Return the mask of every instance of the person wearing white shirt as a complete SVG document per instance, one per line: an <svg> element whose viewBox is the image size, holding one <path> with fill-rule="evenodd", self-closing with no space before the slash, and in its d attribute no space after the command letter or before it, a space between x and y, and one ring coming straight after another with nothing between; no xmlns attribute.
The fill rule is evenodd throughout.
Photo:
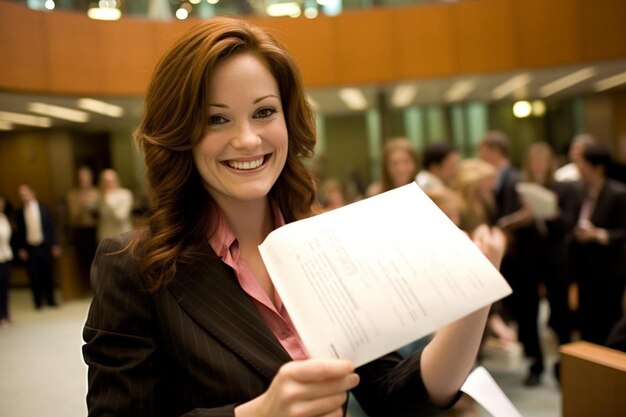
<svg viewBox="0 0 626 417"><path fill-rule="evenodd" d="M570 162L561 167L555 171L554 175L555 181L566 182L571 182L580 181L581 177L578 165L582 157L586 145L595 143L596 141L592 135L587 133L583 133L575 136L570 146L568 154Z"/></svg>
<svg viewBox="0 0 626 417"><path fill-rule="evenodd" d="M10 323L8 311L8 289L9 283L11 262L13 258L13 253L10 244L12 233L11 225L5 213L6 199L2 196L0 196L0 328L8 326Z"/></svg>
<svg viewBox="0 0 626 417"><path fill-rule="evenodd" d="M132 220L133 196L132 192L126 188L120 187L117 172L112 169L106 169L101 172L100 179L100 192L101 192L98 216L97 233L97 239L100 241L107 237L119 234L133 229Z"/></svg>

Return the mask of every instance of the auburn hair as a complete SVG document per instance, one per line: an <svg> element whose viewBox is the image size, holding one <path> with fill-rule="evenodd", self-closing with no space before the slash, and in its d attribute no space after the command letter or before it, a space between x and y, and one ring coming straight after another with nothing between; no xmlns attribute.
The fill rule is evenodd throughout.
<svg viewBox="0 0 626 417"><path fill-rule="evenodd" d="M314 115L308 103L298 68L283 46L268 32L241 19L216 17L194 27L177 41L163 56L155 69L145 97L143 118L134 136L135 142L144 155L147 171L147 185L152 210L146 228L131 241L130 250L138 259L148 286L153 291L157 291L173 279L180 263L190 262L195 252L207 244L216 211L216 204L202 185L202 180L194 164L192 150L203 138L208 121L208 101L210 80L216 66L226 58L239 53L252 53L264 62L278 84L288 135L288 152L285 165L269 194L278 205L287 222L308 217L315 202L315 181L301 159L313 156L315 141L315 128Z"/></svg>

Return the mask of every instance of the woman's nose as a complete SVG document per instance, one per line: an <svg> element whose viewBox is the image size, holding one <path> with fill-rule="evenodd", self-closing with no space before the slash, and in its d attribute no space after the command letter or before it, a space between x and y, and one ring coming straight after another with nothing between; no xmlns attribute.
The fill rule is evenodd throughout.
<svg viewBox="0 0 626 417"><path fill-rule="evenodd" d="M257 147L261 143L261 139L258 133L250 123L246 122L241 122L236 132L236 135L232 142L233 146L240 149L253 149Z"/></svg>

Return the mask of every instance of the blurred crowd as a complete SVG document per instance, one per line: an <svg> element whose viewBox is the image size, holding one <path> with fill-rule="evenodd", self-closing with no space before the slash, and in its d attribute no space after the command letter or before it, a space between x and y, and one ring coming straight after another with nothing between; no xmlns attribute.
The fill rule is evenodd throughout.
<svg viewBox="0 0 626 417"><path fill-rule="evenodd" d="M626 185L613 177L611 153L590 134L577 135L570 144L567 163L558 164L554 151L546 142L535 142L528 146L520 166L515 166L509 158L510 140L503 132L490 131L478 143L476 157L464 158L454 146L445 141L429 144L419 153L408 138L391 138L385 142L381 158L379 178L369 183L324 177L319 173L318 202L321 211L328 211L415 181L451 221L465 232L470 233L483 223L506 231L508 245L501 271L513 290L512 295L492 305L486 337L503 345L510 343L522 345L528 369L523 383L528 386L541 384L546 365L538 328L539 303L546 299L550 310L548 324L560 344L580 339L625 350L624 333L624 291L626 283ZM53 262L63 251L55 239L54 218L49 208L37 200L36 192L27 184L21 184L18 190L22 205L13 209L5 196L0 196L0 327L11 325L7 295L11 268L16 262L25 265L35 309L55 305ZM75 185L67 194L64 204L70 245L74 251L79 280L88 288L90 267L98 242L105 237L134 229L133 214L136 204L132 191L121 186L115 169L100 171L97 185L93 170L84 165L77 170ZM538 210L523 190L530 185L540 190L554 201L553 210ZM558 378L558 361L553 372Z"/></svg>
<svg viewBox="0 0 626 417"><path fill-rule="evenodd" d="M614 178L614 166L609 149L587 134L575 136L570 144L566 164L560 164L551 146L544 142L534 142L527 147L520 166L515 166L510 159L510 140L503 132L489 131L478 143L475 158L463 158L454 146L445 141L430 144L419 153L408 138L392 138L385 142L380 165L380 178L363 189L362 194L347 198L340 181L334 178L321 179L319 202L324 211L416 181L421 188L458 227L470 234L481 223L500 228L507 234L507 250L501 271L513 290L513 294L493 305L485 336L503 345L508 343L521 345L528 369L523 382L526 386L540 385L547 366L539 332L539 302L545 298L549 307L548 325L560 344L580 339L624 350L624 314L626 275L626 186L621 178ZM531 195L524 191L530 188L540 191L553 206L551 210L537 206ZM559 361L551 370L559 378Z"/></svg>

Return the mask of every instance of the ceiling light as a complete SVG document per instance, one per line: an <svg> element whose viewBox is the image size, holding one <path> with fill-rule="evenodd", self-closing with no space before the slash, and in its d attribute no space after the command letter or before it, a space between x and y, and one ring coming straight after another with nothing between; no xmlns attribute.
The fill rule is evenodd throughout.
<svg viewBox="0 0 626 417"><path fill-rule="evenodd" d="M77 100L77 107L82 109L96 113L102 114L107 116L112 117L118 118L124 116L124 109L119 106L110 104L102 101L89 98L82 98Z"/></svg>
<svg viewBox="0 0 626 417"><path fill-rule="evenodd" d="M299 16L301 12L300 5L294 2L288 2L284 3L277 3L271 4L267 6L266 11L269 16L277 17L282 16L293 16L291 17Z"/></svg>
<svg viewBox="0 0 626 417"><path fill-rule="evenodd" d="M44 4L44 7L48 10L54 10L55 6L55 2L52 0L46 0Z"/></svg>
<svg viewBox="0 0 626 417"><path fill-rule="evenodd" d="M476 85L475 81L469 80L462 80L454 83L450 89L445 93L446 100L451 102L455 101L459 101L465 99L474 89Z"/></svg>
<svg viewBox="0 0 626 417"><path fill-rule="evenodd" d="M357 110L365 110L368 106L368 102L365 96L361 90L357 88L343 88L339 90L339 96L342 100L350 109Z"/></svg>
<svg viewBox="0 0 626 417"><path fill-rule="evenodd" d="M121 15L120 9L113 7L91 7L87 13L89 18L96 20L113 21L120 19Z"/></svg>
<svg viewBox="0 0 626 417"><path fill-rule="evenodd" d="M306 7L304 13L305 17L312 19L317 17L319 13L316 7Z"/></svg>
<svg viewBox="0 0 626 417"><path fill-rule="evenodd" d="M593 67L589 67L575 72L564 77L558 79L539 88L539 94L544 97L546 97L568 88L572 86L588 79L594 76L596 71Z"/></svg>
<svg viewBox="0 0 626 417"><path fill-rule="evenodd" d="M32 112L60 119L81 123L88 122L90 118L88 113L78 110L37 102L32 102L28 104L27 109Z"/></svg>
<svg viewBox="0 0 626 417"><path fill-rule="evenodd" d="M542 116L545 114L546 110L546 106L544 101L540 100L534 100L531 104L532 108L532 112L533 116Z"/></svg>
<svg viewBox="0 0 626 417"><path fill-rule="evenodd" d="M519 101L514 103L513 108L513 113L515 117L520 118L525 118L531 115L532 109L530 102L526 101Z"/></svg>
<svg viewBox="0 0 626 417"><path fill-rule="evenodd" d="M615 75L605 79L599 81L595 83L594 87L595 91L603 91L619 85L626 83L626 72L622 72L622 73Z"/></svg>
<svg viewBox="0 0 626 417"><path fill-rule="evenodd" d="M188 17L189 13L187 10L181 7L182 8L177 9L175 13L176 17L180 20L184 20Z"/></svg>
<svg viewBox="0 0 626 417"><path fill-rule="evenodd" d="M0 130L4 131L11 130L13 129L13 125L11 122L4 120L0 120Z"/></svg>
<svg viewBox="0 0 626 417"><path fill-rule="evenodd" d="M50 127L52 123L50 118L18 113L0 111L0 120L17 124L39 127Z"/></svg>
<svg viewBox="0 0 626 417"><path fill-rule="evenodd" d="M413 84L407 84L398 86L394 90L391 100L392 105L396 107L404 107L408 106L413 103L417 94L417 86Z"/></svg>
<svg viewBox="0 0 626 417"><path fill-rule="evenodd" d="M491 95L494 100L499 100L513 93L529 84L531 80L531 75L528 73L524 73L515 76L493 89Z"/></svg>

